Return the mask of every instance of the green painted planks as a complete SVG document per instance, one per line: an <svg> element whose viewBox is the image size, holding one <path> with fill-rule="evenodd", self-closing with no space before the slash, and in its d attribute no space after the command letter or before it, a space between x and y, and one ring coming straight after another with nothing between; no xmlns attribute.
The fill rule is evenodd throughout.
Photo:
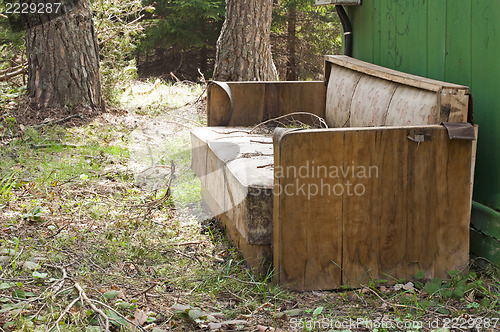
<svg viewBox="0 0 500 332"><path fill-rule="evenodd" d="M427 2L427 66L426 75L427 77L439 80L444 80L445 56L446 51L445 47L446 43L446 21L443 17L443 15L446 11L446 0L431 0Z"/></svg>
<svg viewBox="0 0 500 332"><path fill-rule="evenodd" d="M495 238L500 241L500 213L476 202L473 202L472 217L472 226L477 230L487 235Z"/></svg>
<svg viewBox="0 0 500 332"><path fill-rule="evenodd" d="M380 4L381 0L373 0L373 7L372 11L373 15L373 63L380 63L381 55L381 25Z"/></svg>
<svg viewBox="0 0 500 332"><path fill-rule="evenodd" d="M473 19L472 30L472 67L471 90L474 96L475 110L475 121L480 125L478 145L478 161L476 165L476 183L474 195L475 200L494 209L500 210L500 136L499 132L500 126L500 87L498 81L500 74L500 1L496 0L472 0L472 15Z"/></svg>
<svg viewBox="0 0 500 332"><path fill-rule="evenodd" d="M373 18L373 2L370 1L365 4L363 4L364 10L360 11L353 11L350 6L349 10L349 14L353 28L353 35L357 35L359 39L358 42L353 44L353 54L359 54L357 58L369 62L373 62L374 39Z"/></svg>
<svg viewBox="0 0 500 332"><path fill-rule="evenodd" d="M396 59L396 69L405 72L422 76L427 74L427 9L426 0L406 0L397 2L396 37L396 47L395 51Z"/></svg>
<svg viewBox="0 0 500 332"><path fill-rule="evenodd" d="M500 89L497 81L500 76L500 11L500 0L364 0L362 6L350 7L349 13L353 19L353 29L354 57L380 65L440 80L467 85L471 88L474 98L475 122L480 125L474 199L478 202L500 211L500 136L497 131L500 126Z"/></svg>
<svg viewBox="0 0 500 332"><path fill-rule="evenodd" d="M473 252L475 256L482 257L486 258L497 266L500 266L500 241L481 232L476 231L475 229L470 229L470 236L471 252Z"/></svg>
<svg viewBox="0 0 500 332"><path fill-rule="evenodd" d="M393 0L380 0L380 12L378 13L380 16L380 61L380 65L391 68L395 68L399 62L396 52L396 29L397 7L397 1Z"/></svg>
<svg viewBox="0 0 500 332"><path fill-rule="evenodd" d="M446 47L445 70L445 81L469 86L471 77L471 0L454 0L447 1L446 16Z"/></svg>

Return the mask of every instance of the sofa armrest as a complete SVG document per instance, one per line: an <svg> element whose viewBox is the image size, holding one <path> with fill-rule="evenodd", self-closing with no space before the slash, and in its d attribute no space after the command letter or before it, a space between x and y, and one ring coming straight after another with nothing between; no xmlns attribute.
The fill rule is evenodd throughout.
<svg viewBox="0 0 500 332"><path fill-rule="evenodd" d="M308 112L325 118L326 88L324 81L295 81L293 82L225 82L221 85L215 84L210 84L208 89L207 112L207 126L253 126L265 120L295 112ZM310 116L298 116L297 119L306 123L310 122Z"/></svg>
<svg viewBox="0 0 500 332"><path fill-rule="evenodd" d="M417 271L423 270L428 278L445 278L449 270L459 270L467 266L469 255L469 225L471 206L475 141L450 138L445 127L436 125L405 127L339 128L315 130L276 131L273 139L274 145L273 264L277 281L298 290L327 289L336 288L346 284L355 287L372 279L387 279L387 275L397 278L414 276Z"/></svg>

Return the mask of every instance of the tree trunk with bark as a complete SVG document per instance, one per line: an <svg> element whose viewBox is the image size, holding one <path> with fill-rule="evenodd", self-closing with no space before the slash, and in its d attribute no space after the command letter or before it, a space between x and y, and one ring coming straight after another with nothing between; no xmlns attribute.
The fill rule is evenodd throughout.
<svg viewBox="0 0 500 332"><path fill-rule="evenodd" d="M99 67L98 46L91 13L89 0L63 0L61 5L59 15L47 13L24 15L23 19L26 27L25 39L28 58L28 89L31 105L40 108L56 108L81 106L95 109L103 107Z"/></svg>
<svg viewBox="0 0 500 332"><path fill-rule="evenodd" d="M217 80L226 81L251 81L278 80L277 72L272 59L270 40L270 32L272 16L273 0L226 0L226 17L217 44L217 52L213 78Z"/></svg>

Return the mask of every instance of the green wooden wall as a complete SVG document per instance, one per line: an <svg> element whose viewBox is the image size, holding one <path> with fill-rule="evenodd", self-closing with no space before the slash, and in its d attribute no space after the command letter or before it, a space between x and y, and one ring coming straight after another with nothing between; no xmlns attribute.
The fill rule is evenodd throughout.
<svg viewBox="0 0 500 332"><path fill-rule="evenodd" d="M479 124L479 134L474 193L474 201L500 212L500 0L363 0L362 6L350 7L348 11L353 27L353 57L363 60L410 73L469 86L474 97L475 123Z"/></svg>

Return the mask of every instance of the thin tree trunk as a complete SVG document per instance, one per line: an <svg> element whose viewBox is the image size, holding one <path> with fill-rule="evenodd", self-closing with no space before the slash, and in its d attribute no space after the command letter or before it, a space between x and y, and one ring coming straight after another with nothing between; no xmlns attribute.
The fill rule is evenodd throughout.
<svg viewBox="0 0 500 332"><path fill-rule="evenodd" d="M297 79L296 51L296 27L297 13L295 5L291 5L288 10L287 43L287 64L286 81L296 81Z"/></svg>
<svg viewBox="0 0 500 332"><path fill-rule="evenodd" d="M227 81L252 81L277 80L277 72L272 59L270 40L270 31L271 25L273 0L226 0L226 17L217 44L217 52L213 78L218 80Z"/></svg>
<svg viewBox="0 0 500 332"><path fill-rule="evenodd" d="M47 14L42 17L35 15L26 15L24 19L27 27L26 34L26 46L28 58L28 89L31 102L37 108L54 108L82 106L96 108L101 108L103 104L102 100L97 39L94 30L89 0L66 0L62 1L61 10L66 10L65 14L47 19Z"/></svg>

